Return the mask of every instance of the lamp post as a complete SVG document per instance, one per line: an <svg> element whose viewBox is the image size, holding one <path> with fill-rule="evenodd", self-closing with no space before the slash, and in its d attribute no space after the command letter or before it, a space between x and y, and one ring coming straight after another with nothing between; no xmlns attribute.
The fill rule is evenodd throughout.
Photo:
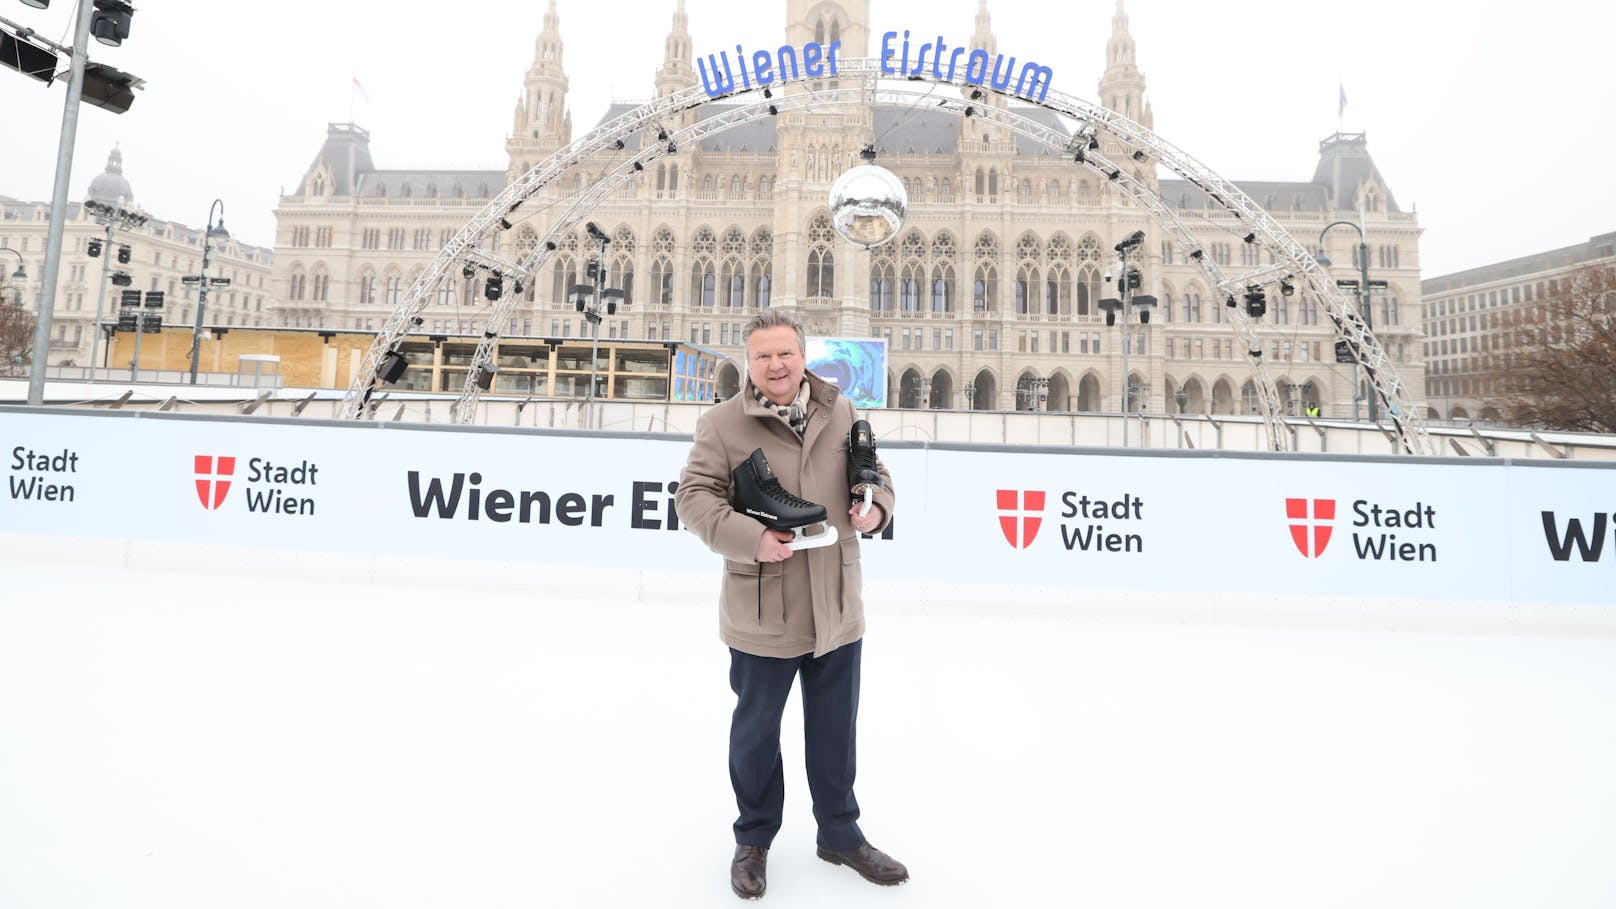
<svg viewBox="0 0 1616 909"><path fill-rule="evenodd" d="M1359 237L1358 260L1360 278L1357 282L1337 281L1339 286L1351 286L1355 284L1359 293L1360 311L1366 333L1372 332L1371 284L1368 274L1368 252L1365 232L1360 224L1345 220L1337 220L1327 225L1321 230L1319 239L1320 251L1314 261L1328 269L1332 263L1323 250L1325 234L1335 226L1346 225L1357 231ZM1371 422L1378 422L1378 396L1371 391L1368 395L1368 415ZM1358 404L1361 384L1355 366L1353 399L1354 420L1358 420ZM1354 356L1359 366L1363 365L1360 351L1354 350ZM1377 282L1383 286L1386 282Z"/></svg>
<svg viewBox="0 0 1616 909"><path fill-rule="evenodd" d="M199 273L195 276L187 276L182 280L186 284L194 284L198 289L198 302L194 323L189 382L193 385L197 384L199 363L200 344L207 294L210 284L226 286L230 279L209 279L207 272L209 256L215 242L221 245L230 237L223 223L224 204L221 199L215 199L211 206L203 239L203 248ZM214 219L215 208L219 217L216 225Z"/></svg>
<svg viewBox="0 0 1616 909"><path fill-rule="evenodd" d="M20 282L28 278L25 267L25 262L20 252L7 247L0 247L0 252L9 253L17 257L19 264L17 269L9 278L14 282ZM22 291L19 283L16 289L18 297L18 305L22 306Z"/></svg>
<svg viewBox="0 0 1616 909"><path fill-rule="evenodd" d="M611 239L593 222L586 222L586 233L597 243L598 255L588 274L592 283L573 285L572 294L577 309L591 326L592 349L590 379L586 397L588 421L591 425L597 422L595 403L597 382L599 326L603 315L615 315L619 304L625 298L622 289L605 287L607 277L606 248Z"/></svg>
<svg viewBox="0 0 1616 909"><path fill-rule="evenodd" d="M103 316L107 282L114 248L113 237L115 228L127 230L141 226L148 220L147 215L125 209L119 205L90 201L85 203L85 207L105 229L105 240L99 252L92 247L97 241L92 240L91 256L103 258L103 271L99 286L88 382L93 384L97 378L97 372L100 367L100 345L104 333Z"/></svg>
<svg viewBox="0 0 1616 909"><path fill-rule="evenodd" d="M975 386L973 381L968 381L963 385L963 390L965 401L965 410L974 410L974 398Z"/></svg>
<svg viewBox="0 0 1616 909"><path fill-rule="evenodd" d="M1119 297L1099 300L1099 307L1105 312L1107 325L1115 325L1120 312L1123 329L1122 383L1123 447L1129 447L1128 421L1131 410L1130 406L1131 376L1129 370L1129 357L1131 345L1130 328L1132 310L1138 307L1141 324L1149 324L1149 308L1157 303L1154 296L1133 294L1142 286L1142 277L1137 268L1130 268L1128 261L1129 252L1141 246L1146 236L1141 229L1114 246L1120 260L1120 272L1116 277Z"/></svg>
<svg viewBox="0 0 1616 909"><path fill-rule="evenodd" d="M1174 398L1178 407L1178 411L1181 416L1184 413L1188 398L1187 386L1181 385L1174 393Z"/></svg>

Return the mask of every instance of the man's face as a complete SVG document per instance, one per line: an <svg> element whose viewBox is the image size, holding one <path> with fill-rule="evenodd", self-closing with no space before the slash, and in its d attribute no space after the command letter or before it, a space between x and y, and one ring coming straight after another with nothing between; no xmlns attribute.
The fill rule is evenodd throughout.
<svg viewBox="0 0 1616 909"><path fill-rule="evenodd" d="M795 399L804 377L805 362L796 331L787 325L754 330L747 340L748 368L752 384L774 403L784 405Z"/></svg>

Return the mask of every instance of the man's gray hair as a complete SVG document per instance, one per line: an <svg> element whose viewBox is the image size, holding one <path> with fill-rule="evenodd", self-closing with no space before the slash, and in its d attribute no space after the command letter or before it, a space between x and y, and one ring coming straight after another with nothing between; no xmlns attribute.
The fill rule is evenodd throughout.
<svg viewBox="0 0 1616 909"><path fill-rule="evenodd" d="M743 328L743 345L748 344L751 335L754 331L781 327L788 327L794 330L799 342L799 350L805 354L806 350L805 330L801 323L788 311L779 309L765 309L748 321Z"/></svg>

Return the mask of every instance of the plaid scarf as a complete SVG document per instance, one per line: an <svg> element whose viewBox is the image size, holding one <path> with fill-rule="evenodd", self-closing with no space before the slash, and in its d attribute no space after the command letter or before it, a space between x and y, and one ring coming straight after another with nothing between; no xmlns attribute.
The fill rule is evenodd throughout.
<svg viewBox="0 0 1616 909"><path fill-rule="evenodd" d="M780 405L775 403L754 386L754 394L757 401L763 406L784 419L800 439L804 437L808 421L806 406L809 390L808 382L803 380L796 398L790 405Z"/></svg>

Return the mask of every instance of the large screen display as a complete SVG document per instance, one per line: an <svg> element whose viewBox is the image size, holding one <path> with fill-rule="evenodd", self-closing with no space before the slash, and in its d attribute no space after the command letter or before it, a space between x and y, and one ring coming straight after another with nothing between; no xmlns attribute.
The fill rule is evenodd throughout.
<svg viewBox="0 0 1616 909"><path fill-rule="evenodd" d="M885 340L876 338L809 338L807 345L807 364L810 371L826 381L838 386L858 409L886 407L887 352Z"/></svg>

